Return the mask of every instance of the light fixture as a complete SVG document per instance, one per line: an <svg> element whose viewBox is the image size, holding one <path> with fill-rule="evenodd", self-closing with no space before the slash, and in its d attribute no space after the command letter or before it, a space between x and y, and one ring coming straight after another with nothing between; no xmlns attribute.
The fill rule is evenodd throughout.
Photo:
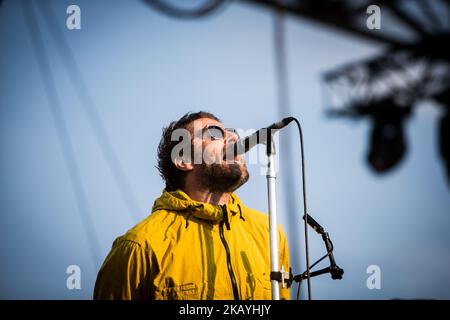
<svg viewBox="0 0 450 320"><path fill-rule="evenodd" d="M370 107L371 111L369 115L372 119L373 125L370 137L370 145L367 156L367 160L371 168L377 173L382 173L390 170L396 166L402 159L407 151L407 144L405 140L404 127L405 118L410 114L410 107L405 107L399 106L394 103L389 105L384 104Z"/></svg>
<svg viewBox="0 0 450 320"><path fill-rule="evenodd" d="M447 175L447 180L450 185L450 90L446 90L440 94L435 97L436 101L442 105L443 113L439 123L439 129L438 133L439 145L440 156L442 157Z"/></svg>

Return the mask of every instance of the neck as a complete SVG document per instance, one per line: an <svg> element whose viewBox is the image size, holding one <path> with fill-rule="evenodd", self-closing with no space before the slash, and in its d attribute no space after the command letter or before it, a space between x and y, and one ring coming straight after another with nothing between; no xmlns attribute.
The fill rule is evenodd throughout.
<svg viewBox="0 0 450 320"><path fill-rule="evenodd" d="M191 199L199 202L203 202L212 204L217 205L224 205L228 203L230 197L230 193L217 193L209 191L195 190L184 190L188 195Z"/></svg>
<svg viewBox="0 0 450 320"><path fill-rule="evenodd" d="M186 181L185 186L183 191L193 200L195 201L213 204L214 205L223 205L227 204L230 198L231 194L230 192L213 192L209 190L204 190L196 184L194 179L189 179L189 177Z"/></svg>

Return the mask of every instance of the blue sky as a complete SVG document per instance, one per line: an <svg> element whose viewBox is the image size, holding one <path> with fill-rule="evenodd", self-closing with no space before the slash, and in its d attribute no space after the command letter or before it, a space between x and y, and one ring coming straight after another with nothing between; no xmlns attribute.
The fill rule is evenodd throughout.
<svg viewBox="0 0 450 320"><path fill-rule="evenodd" d="M205 110L215 113L228 127L257 129L286 116L278 111L273 35L273 16L267 10L238 2L230 4L219 13L200 20L175 20L160 14L140 1L77 1L82 13L82 29L70 31L65 28L66 9L73 1L49 1L62 32L75 58L121 166L131 186L130 192L137 198L137 212L130 212L72 82L73 75L66 70L40 10L36 10L67 128L76 154L75 158L99 243L101 261L106 256L114 239L149 214L154 199L160 195L163 185L156 169L156 151L162 127L189 111ZM405 126L409 153L394 171L381 177L373 174L365 161L370 123L326 118L320 92L321 73L347 63L381 53L381 46L328 29L304 20L288 18L286 22L286 49L289 83L289 114L298 118L303 126L309 213L325 227L334 242L336 262L345 270L344 279L334 282L328 275L312 279L314 299L331 299L450 298L450 236L450 204L449 189L439 157L436 137L439 109L432 103L421 103ZM0 9L0 159L0 208L1 212L0 271L0 299L90 299L100 261L94 261L90 252L93 244L88 241L66 165L20 2L5 0ZM298 163L299 151L296 128L292 126L280 133L278 192L279 221L288 235L294 273L303 272L305 267L303 237L300 166L287 167L291 163ZM267 211L266 182L257 165L249 165L251 180L237 192L247 206ZM82 290L67 290L65 269L72 264L80 265L82 276ZM368 290L366 268L377 264L381 269L381 290ZM310 230L311 261L325 254L321 239ZM288 145L292 161L285 159ZM289 179L293 179L293 188L286 188Z"/></svg>

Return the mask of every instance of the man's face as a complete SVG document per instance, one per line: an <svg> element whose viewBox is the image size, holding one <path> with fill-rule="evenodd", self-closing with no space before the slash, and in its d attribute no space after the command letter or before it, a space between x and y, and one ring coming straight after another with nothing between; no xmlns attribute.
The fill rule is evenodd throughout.
<svg viewBox="0 0 450 320"><path fill-rule="evenodd" d="M195 175L202 188L215 192L232 192L249 180L249 174L246 167L244 155L229 157L225 157L225 147L229 144L235 143L239 138L237 134L224 127L223 124L213 119L205 118L201 118L192 122L188 127L192 135L192 144L194 148L194 164L192 171ZM200 158L202 161L195 161Z"/></svg>

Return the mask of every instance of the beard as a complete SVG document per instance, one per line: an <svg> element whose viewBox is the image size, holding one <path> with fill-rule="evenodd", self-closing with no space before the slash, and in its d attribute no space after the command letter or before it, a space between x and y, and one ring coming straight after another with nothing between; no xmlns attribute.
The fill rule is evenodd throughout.
<svg viewBox="0 0 450 320"><path fill-rule="evenodd" d="M198 165L198 180L200 188L214 192L233 192L249 180L249 174L245 165L245 164L234 163L226 164L227 163L219 164L216 163L212 164L207 164L203 163Z"/></svg>

